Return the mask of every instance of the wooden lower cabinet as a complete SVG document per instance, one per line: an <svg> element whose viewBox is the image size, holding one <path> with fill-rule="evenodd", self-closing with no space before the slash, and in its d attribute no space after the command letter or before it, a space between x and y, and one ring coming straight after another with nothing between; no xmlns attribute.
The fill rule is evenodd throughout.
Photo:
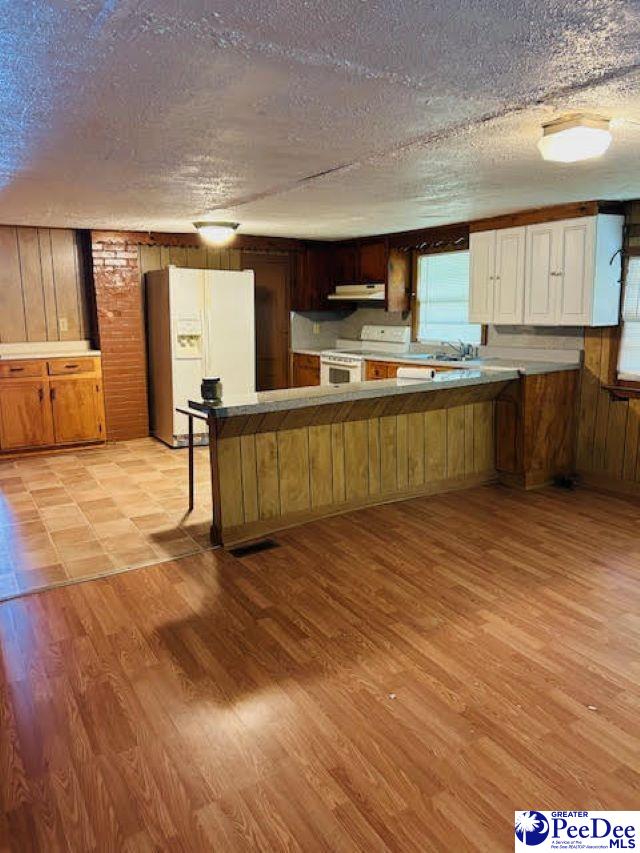
<svg viewBox="0 0 640 853"><path fill-rule="evenodd" d="M579 371L568 370L544 374L525 375L519 383L512 383L500 394L495 403L496 423L496 468L505 484L534 488L553 481L554 476L572 474L575 463L575 441L579 380Z"/></svg>
<svg viewBox="0 0 640 853"><path fill-rule="evenodd" d="M299 353L292 353L292 387L301 387L316 386L320 384L320 357L318 356Z"/></svg>
<svg viewBox="0 0 640 853"><path fill-rule="evenodd" d="M72 362L64 359L39 359L5 362L0 371L0 451L6 453L39 448L106 441L100 358L86 357Z"/></svg>
<svg viewBox="0 0 640 853"><path fill-rule="evenodd" d="M375 380L393 378L397 377L397 372L400 367L421 367L420 362L396 362L374 361L365 361L365 380ZM428 366L439 372L447 370L458 369L458 368L439 366L434 368L432 364Z"/></svg>
<svg viewBox="0 0 640 853"><path fill-rule="evenodd" d="M21 380L14 379L3 383L0 387L0 447L4 450L13 450L50 445L54 443L51 406L47 384L43 379Z"/></svg>
<svg viewBox="0 0 640 853"><path fill-rule="evenodd" d="M94 378L73 378L52 380L50 384L50 393L52 409L55 444L64 444L100 440L102 436L102 420L100 414L100 404L101 386Z"/></svg>

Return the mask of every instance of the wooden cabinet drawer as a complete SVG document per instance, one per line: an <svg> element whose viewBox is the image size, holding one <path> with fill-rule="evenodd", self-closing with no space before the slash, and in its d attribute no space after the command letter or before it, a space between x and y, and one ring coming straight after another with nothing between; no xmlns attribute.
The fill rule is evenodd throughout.
<svg viewBox="0 0 640 853"><path fill-rule="evenodd" d="M78 373L89 373L94 371L94 359L89 357L80 358L58 359L48 361L48 371L49 375L66 375Z"/></svg>
<svg viewBox="0 0 640 853"><path fill-rule="evenodd" d="M367 380L376 380L388 378L388 373L389 365L385 362L367 361L365 375Z"/></svg>
<svg viewBox="0 0 640 853"><path fill-rule="evenodd" d="M17 378L38 377L44 375L44 362L38 361L23 361L11 360L4 362L0 362L0 378Z"/></svg>

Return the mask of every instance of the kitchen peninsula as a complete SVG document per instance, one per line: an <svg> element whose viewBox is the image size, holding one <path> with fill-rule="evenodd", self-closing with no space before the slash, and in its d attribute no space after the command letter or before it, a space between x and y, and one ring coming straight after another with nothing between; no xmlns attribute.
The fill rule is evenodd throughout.
<svg viewBox="0 0 640 853"><path fill-rule="evenodd" d="M578 371L547 365L525 375L516 370L452 370L428 380L394 379L263 392L224 400L218 405L191 401L190 406L208 415L213 496L212 543L224 546L250 540L306 521L363 507L442 491L466 488L496 480L498 473L511 485L527 487L549 481L555 475L572 471L572 446Z"/></svg>

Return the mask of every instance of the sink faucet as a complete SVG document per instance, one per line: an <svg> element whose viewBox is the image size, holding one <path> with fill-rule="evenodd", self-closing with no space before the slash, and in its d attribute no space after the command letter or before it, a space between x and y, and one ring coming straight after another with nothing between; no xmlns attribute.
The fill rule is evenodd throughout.
<svg viewBox="0 0 640 853"><path fill-rule="evenodd" d="M457 353L458 357L462 359L472 354L472 350L473 348L471 344L467 344L460 339L456 342L446 341L441 341L441 345L450 347Z"/></svg>

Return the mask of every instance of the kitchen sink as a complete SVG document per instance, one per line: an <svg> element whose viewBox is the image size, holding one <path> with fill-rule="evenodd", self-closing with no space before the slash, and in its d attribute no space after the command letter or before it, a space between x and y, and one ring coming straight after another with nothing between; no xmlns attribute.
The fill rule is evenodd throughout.
<svg viewBox="0 0 640 853"><path fill-rule="evenodd" d="M452 355L440 353L436 354L432 353L407 353L402 355L402 360L426 360L459 362L469 360L467 356L463 357L459 355Z"/></svg>

